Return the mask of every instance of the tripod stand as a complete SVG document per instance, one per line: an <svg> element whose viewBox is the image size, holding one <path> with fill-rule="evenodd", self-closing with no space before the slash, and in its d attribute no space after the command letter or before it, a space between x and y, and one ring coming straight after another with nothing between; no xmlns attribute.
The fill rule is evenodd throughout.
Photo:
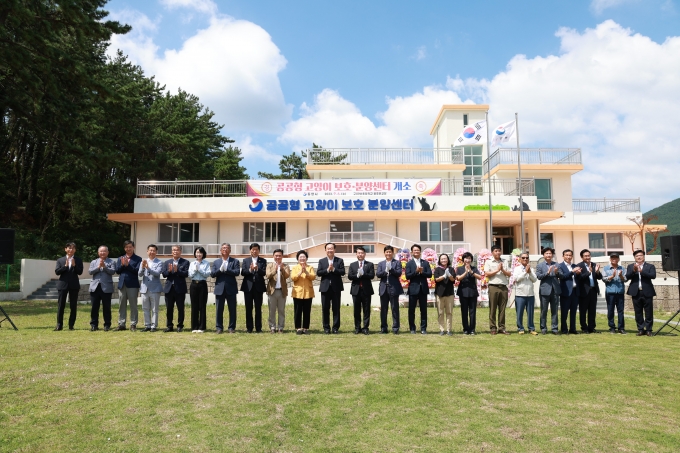
<svg viewBox="0 0 680 453"><path fill-rule="evenodd" d="M674 315L668 320L664 323L664 325L655 332L654 335L655 336L664 328L677 316L680 314L680 309L678 309ZM675 323L675 326L669 326L671 329L671 331L675 331L679 333L680 333L680 331L678 328L679 324L680 326L680 321ZM680 295L680 277L678 281L679 297Z"/></svg>
<svg viewBox="0 0 680 453"><path fill-rule="evenodd" d="M3 321L9 321L15 331L18 331L18 329L12 321L8 314L6 313L4 309L0 306L0 311L1 311L4 318L0 320L0 328Z"/></svg>

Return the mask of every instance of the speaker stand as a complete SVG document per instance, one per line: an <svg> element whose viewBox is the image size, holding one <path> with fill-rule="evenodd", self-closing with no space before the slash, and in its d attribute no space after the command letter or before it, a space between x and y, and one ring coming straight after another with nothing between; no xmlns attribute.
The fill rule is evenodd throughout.
<svg viewBox="0 0 680 453"><path fill-rule="evenodd" d="M677 316L680 314L680 309L678 309L678 310L670 319L666 321L662 327L658 329L654 335L655 336L664 328ZM679 333L680 333L680 331L678 328L679 323L676 323L675 326L669 326L671 329L671 331L675 331ZM678 282L679 298L680 296L680 271L678 276L679 278Z"/></svg>
<svg viewBox="0 0 680 453"><path fill-rule="evenodd" d="M18 329L12 321L8 314L6 313L4 309L0 306L0 311L1 311L4 318L0 320L0 328L3 321L9 321L15 331L18 331Z"/></svg>

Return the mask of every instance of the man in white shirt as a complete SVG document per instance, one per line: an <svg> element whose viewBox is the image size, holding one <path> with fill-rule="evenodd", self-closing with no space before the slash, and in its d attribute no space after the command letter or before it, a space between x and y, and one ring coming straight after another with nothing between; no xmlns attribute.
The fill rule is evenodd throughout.
<svg viewBox="0 0 680 453"><path fill-rule="evenodd" d="M534 284L537 280L536 275L531 267L529 260L529 254L525 252L520 255L520 265L513 269L517 323L518 333L521 335L525 333L523 322L523 315L525 310L527 314L527 326L532 336L537 334L534 323L535 298L534 291Z"/></svg>
<svg viewBox="0 0 680 453"><path fill-rule="evenodd" d="M283 254L283 249L276 249L273 254L274 262L267 263L265 279L266 277L269 311L269 325L271 333L283 333L285 321L285 305L288 292L287 281L290 275L290 267L282 262ZM278 322L276 320L278 312Z"/></svg>
<svg viewBox="0 0 680 453"><path fill-rule="evenodd" d="M494 259L485 261L484 268L485 275L488 279L489 314L490 332L493 336L497 333L508 334L505 327L505 315L508 299L508 288L509 278L512 273L504 267L504 263L501 259L501 250L499 246L495 245L490 248ZM496 312L498 312L498 317L496 321Z"/></svg>

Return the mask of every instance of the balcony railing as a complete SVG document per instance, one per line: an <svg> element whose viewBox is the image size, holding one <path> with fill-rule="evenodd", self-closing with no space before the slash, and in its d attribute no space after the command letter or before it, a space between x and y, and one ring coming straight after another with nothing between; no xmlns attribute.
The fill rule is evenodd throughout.
<svg viewBox="0 0 680 453"><path fill-rule="evenodd" d="M246 180L235 181L215 180L209 181L139 181L137 185L137 198L172 198L195 197L246 197ZM490 189L492 195L503 195L514 196L519 193L519 179L492 179L488 181L477 178L464 177L456 178L442 179L442 195L465 195L470 196L488 194ZM528 196L535 195L535 183L533 178L525 178L522 184L522 194Z"/></svg>
<svg viewBox="0 0 680 453"><path fill-rule="evenodd" d="M462 148L324 148L322 149L311 149L306 150L308 165L321 165L378 164L402 164L406 165L417 164L459 164L464 165L464 160Z"/></svg>
<svg viewBox="0 0 680 453"><path fill-rule="evenodd" d="M581 164L581 150L577 148L560 149L540 148L533 149L529 148L520 148L521 164L537 164L566 165ZM517 165L518 161L518 154L516 149L508 149L502 148L495 151L489 158L484 161L484 171L487 173L499 165Z"/></svg>
<svg viewBox="0 0 680 453"><path fill-rule="evenodd" d="M573 208L573 212L583 212L587 213L606 212L640 212L640 199L610 199L605 198L601 199L572 199Z"/></svg>

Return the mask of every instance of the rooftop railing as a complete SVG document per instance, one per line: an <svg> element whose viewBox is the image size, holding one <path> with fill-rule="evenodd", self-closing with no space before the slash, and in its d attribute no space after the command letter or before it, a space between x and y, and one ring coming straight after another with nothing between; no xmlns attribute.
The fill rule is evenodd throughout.
<svg viewBox="0 0 680 453"><path fill-rule="evenodd" d="M604 212L640 212L640 199L611 199L604 198L600 199L572 199L573 208L573 212L589 213Z"/></svg>
<svg viewBox="0 0 680 453"><path fill-rule="evenodd" d="M402 164L406 165L415 164L464 164L464 160L462 148L326 148L318 149L306 150L308 165L338 165L361 164Z"/></svg>
<svg viewBox="0 0 680 453"><path fill-rule="evenodd" d="M138 181L137 186L137 198L172 198L195 197L246 197L246 181L206 180L204 181ZM503 195L514 196L519 193L519 179L492 179L486 181L479 178L463 177L442 179L442 195L462 195L471 196L488 194L490 190L492 195ZM522 195L530 196L535 195L535 183L533 178L522 179Z"/></svg>
<svg viewBox="0 0 680 453"><path fill-rule="evenodd" d="M521 164L536 164L567 165L582 164L581 155L581 150L577 148L558 149L544 148L520 148ZM490 157L484 161L484 171L487 173L499 165L517 165L518 161L518 153L516 149L511 149L501 148L492 153Z"/></svg>

